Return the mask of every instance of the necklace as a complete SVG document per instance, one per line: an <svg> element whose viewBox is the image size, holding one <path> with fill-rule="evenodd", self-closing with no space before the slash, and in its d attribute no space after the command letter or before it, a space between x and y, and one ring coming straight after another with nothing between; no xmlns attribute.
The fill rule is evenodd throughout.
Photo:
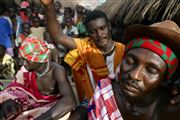
<svg viewBox="0 0 180 120"><path fill-rule="evenodd" d="M105 52L103 52L101 51L102 54L105 55L113 51L114 51L115 45L114 43L112 47L109 51Z"/></svg>
<svg viewBox="0 0 180 120"><path fill-rule="evenodd" d="M39 77L41 77L48 72L49 68L49 61L46 66L46 69L41 73L36 72L36 75Z"/></svg>

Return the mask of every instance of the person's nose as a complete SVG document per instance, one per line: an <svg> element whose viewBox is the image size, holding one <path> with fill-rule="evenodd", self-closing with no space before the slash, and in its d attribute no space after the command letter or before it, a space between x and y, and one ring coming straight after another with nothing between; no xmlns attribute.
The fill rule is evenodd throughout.
<svg viewBox="0 0 180 120"><path fill-rule="evenodd" d="M97 34L99 37L103 36L103 31L101 30L97 30Z"/></svg>
<svg viewBox="0 0 180 120"><path fill-rule="evenodd" d="M142 79L142 72L143 66L138 66L136 67L132 70L131 70L130 74L129 74L132 80L134 80L141 81Z"/></svg>

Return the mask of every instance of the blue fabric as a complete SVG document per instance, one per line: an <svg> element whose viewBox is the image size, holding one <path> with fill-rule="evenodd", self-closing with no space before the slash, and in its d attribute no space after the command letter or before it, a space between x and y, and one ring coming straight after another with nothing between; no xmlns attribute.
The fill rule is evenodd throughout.
<svg viewBox="0 0 180 120"><path fill-rule="evenodd" d="M23 22L20 16L17 15L16 17L17 25L16 33L16 37L18 37L21 32L22 34L22 26Z"/></svg>
<svg viewBox="0 0 180 120"><path fill-rule="evenodd" d="M13 34L13 29L12 29L8 20L2 17L0 17L0 44L4 45L6 48L11 48L12 46L10 35Z"/></svg>

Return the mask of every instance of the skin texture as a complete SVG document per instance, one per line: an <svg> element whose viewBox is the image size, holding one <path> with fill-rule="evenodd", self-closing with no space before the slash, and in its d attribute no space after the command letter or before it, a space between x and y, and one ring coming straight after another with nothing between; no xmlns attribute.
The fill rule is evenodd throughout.
<svg viewBox="0 0 180 120"><path fill-rule="evenodd" d="M89 37L93 40L97 48L103 53L109 52L114 44L114 43L111 38L111 29L109 21L108 21L104 18L100 18L97 18L89 22L87 25L89 29L86 31L89 33ZM53 0L41 0L45 8L45 12L47 20L48 30L51 35L53 40L55 43L63 45L66 48L71 50L77 48L76 44L73 38L66 36L68 35L63 34L61 26L59 24L55 18L56 18L55 10L53 2ZM87 115L87 111L85 111L85 113L86 117L83 116L81 111L85 109L84 108L80 108L75 110L78 111L73 113L70 118L71 120L84 119L82 120L86 119ZM92 60L94 60L93 58Z"/></svg>
<svg viewBox="0 0 180 120"><path fill-rule="evenodd" d="M120 84L113 84L114 91L119 109L120 110L124 120L151 120L152 115L155 111L155 107L158 101L163 93L161 88L160 86L164 79L166 70L166 65L164 61L156 54L146 49L142 48L136 48L127 52L121 66Z"/></svg>
<svg viewBox="0 0 180 120"><path fill-rule="evenodd" d="M165 74L167 70L165 62L155 53L149 50L142 48L135 48L133 49L128 51L125 56L122 63L121 68L120 79L119 84L113 82L113 87L117 104L122 115L124 120L159 120L169 120L178 119L180 118L179 111L179 106L174 106L170 105L169 100L168 102L169 97L166 92L161 85L166 82L162 80L165 78ZM161 105L157 107L157 105Z"/></svg>
<svg viewBox="0 0 180 120"><path fill-rule="evenodd" d="M69 112L75 107L75 99L70 85L67 79L66 73L63 67L55 63L51 62L49 64L49 70L42 76L37 76L37 84L40 92L44 95L50 95L59 94L62 96L54 106L48 111L37 118L36 120L48 120L60 118L62 117ZM28 60L25 60L25 68L29 70L30 71L35 71L39 73L43 73L46 70L48 63L38 63L32 62ZM20 105L16 110L13 110L7 111L3 114L7 115L11 115L17 112L21 112L19 110ZM10 108L9 106L13 107L12 106L16 103L13 101L12 101L7 104L6 102L3 104L4 108Z"/></svg>
<svg viewBox="0 0 180 120"><path fill-rule="evenodd" d="M77 47L73 39L73 38L67 36L63 34L61 28L55 18L56 18L56 17L53 4L54 1L52 0L41 0L42 3L45 7L47 22L48 26L48 30L50 33L54 42L62 45L69 49L75 49ZM99 50L101 50L101 52L104 52L109 51L110 46L102 46L102 47L95 42L95 43ZM175 98L170 102L176 104L180 102L180 95L178 95L176 94ZM97 33L98 31L100 27L100 26L94 30L96 31ZM94 35L89 34L90 37L93 37ZM103 40L102 41L105 45L105 40ZM108 29L111 30L110 26L109 25ZM90 32L89 29L88 32ZM101 33L103 32L98 32L100 33ZM97 18L100 19L102 18ZM93 20L96 21L98 20ZM113 40L108 40L111 41ZM95 27L94 25L93 27ZM178 91L177 92L178 94Z"/></svg>
<svg viewBox="0 0 180 120"><path fill-rule="evenodd" d="M88 28L87 30L90 38L92 38L92 39L96 45L100 50L100 51L105 52L106 52L111 49L111 48L113 44L111 37L110 29L111 30L110 24L108 24L108 22L103 18L96 18L98 19L93 20L88 23Z"/></svg>
<svg viewBox="0 0 180 120"><path fill-rule="evenodd" d="M138 97L143 96L150 93L153 90L157 88L163 79L165 71L166 71L166 65L164 61L156 54L148 50L141 48L137 48L129 51L126 55L123 61L121 70L122 76L122 82L121 82L123 89L124 87L123 91L129 96L132 97ZM134 86L136 89L131 89L127 84Z"/></svg>
<svg viewBox="0 0 180 120"><path fill-rule="evenodd" d="M89 37L94 41L96 45L100 50L100 51L105 52L109 51L112 48L113 42L111 38L110 33L111 28L109 22L107 21L103 18L98 18L88 23L89 29L87 30L89 34ZM48 27L48 31L49 31L54 41L55 42L64 46L69 49L74 49L77 47L73 38L66 36L68 35L63 34L62 30L59 24L55 18L56 18L55 12L54 9L53 0L41 0L45 7L46 15ZM103 42L103 45L99 45L102 44ZM97 37L99 38L96 38Z"/></svg>

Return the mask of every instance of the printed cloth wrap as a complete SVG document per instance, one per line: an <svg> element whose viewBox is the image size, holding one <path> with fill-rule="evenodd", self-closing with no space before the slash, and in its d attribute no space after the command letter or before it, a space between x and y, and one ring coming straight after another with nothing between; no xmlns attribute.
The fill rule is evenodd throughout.
<svg viewBox="0 0 180 120"><path fill-rule="evenodd" d="M88 110L88 120L123 120L122 116L119 110L116 102L115 97L112 86L112 82L111 79L107 78L106 79L102 79L99 81L95 91L92 98L91 99L89 103Z"/></svg>
<svg viewBox="0 0 180 120"><path fill-rule="evenodd" d="M167 72L166 79L169 80L172 75L176 70L178 66L178 60L174 52L167 46L157 40L147 37L137 37L139 38L135 38L128 43L126 47L126 52L130 50L130 49L137 48L144 48L152 51L159 55L164 61L166 64L167 68Z"/></svg>
<svg viewBox="0 0 180 120"><path fill-rule="evenodd" d="M40 40L36 37L32 35L32 36L27 37L22 43L19 49L20 53L22 57L33 62L37 62L41 63L48 62L49 60L49 55L51 46L47 43L44 41Z"/></svg>

